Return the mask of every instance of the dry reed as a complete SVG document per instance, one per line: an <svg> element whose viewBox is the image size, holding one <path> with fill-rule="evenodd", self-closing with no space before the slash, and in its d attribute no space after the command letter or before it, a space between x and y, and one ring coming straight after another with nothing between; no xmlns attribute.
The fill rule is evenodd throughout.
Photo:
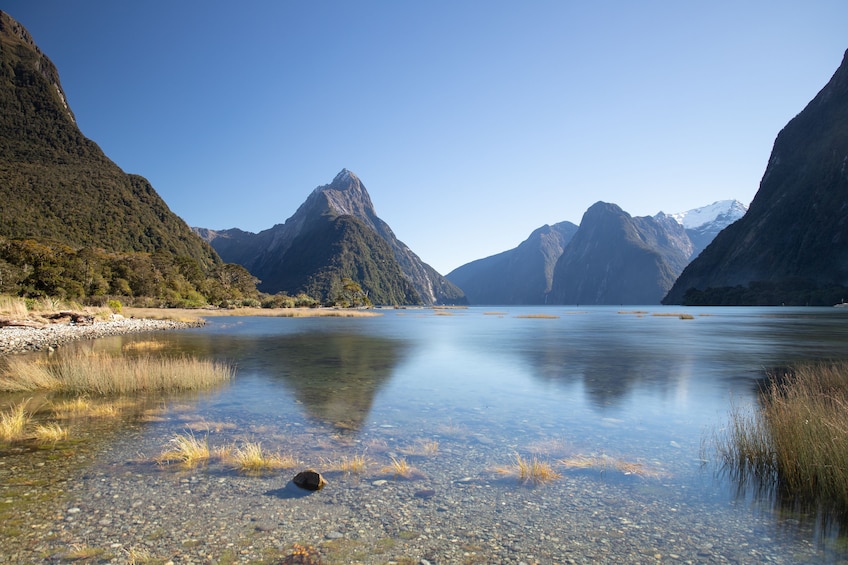
<svg viewBox="0 0 848 565"><path fill-rule="evenodd" d="M51 422L46 424L40 424L35 427L34 435L37 443L42 444L54 444L60 441L67 439L69 435L68 429L62 427L57 423Z"/></svg>
<svg viewBox="0 0 848 565"><path fill-rule="evenodd" d="M752 478L779 488L783 494L848 509L848 422L845 417L848 412L848 362L803 364L790 371L772 373L766 386L762 389L757 406L747 411L732 408L728 427L714 434L715 449L733 476L742 482Z"/></svg>
<svg viewBox="0 0 848 565"><path fill-rule="evenodd" d="M26 410L27 401L22 401L14 405L8 410L4 410L0 415L0 440L7 442L17 441L23 439L25 429L30 421L31 417L30 413Z"/></svg>
<svg viewBox="0 0 848 565"><path fill-rule="evenodd" d="M561 475L555 471L551 465L535 456L530 459L522 458L520 454L515 453L513 465L497 467L495 470L498 474L513 476L523 483L531 483L535 485L546 483L558 479Z"/></svg>
<svg viewBox="0 0 848 565"><path fill-rule="evenodd" d="M194 467L201 463L206 463L210 457L210 451L207 436L200 440L191 432L183 434L178 434L168 442L168 447L156 459L159 464L169 464L173 462L177 462L187 467Z"/></svg>
<svg viewBox="0 0 848 565"><path fill-rule="evenodd" d="M46 362L32 361L22 357L14 357L8 360L6 368L0 376L0 391L15 391L51 390L79 394L88 393L106 395L175 390L192 390L208 388L231 379L234 373L232 366L221 363L189 357L140 357L136 358L116 357L104 354L79 352Z"/></svg>
<svg viewBox="0 0 848 565"><path fill-rule="evenodd" d="M293 456L285 456L278 453L271 453L263 449L261 442L245 442L244 444L226 451L224 457L225 461L233 467L241 471L254 474L279 469L292 468L296 466L298 462Z"/></svg>

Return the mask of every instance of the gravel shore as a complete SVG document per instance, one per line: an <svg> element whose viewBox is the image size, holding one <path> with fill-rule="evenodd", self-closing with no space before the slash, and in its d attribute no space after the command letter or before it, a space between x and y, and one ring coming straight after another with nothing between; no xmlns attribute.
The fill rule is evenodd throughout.
<svg viewBox="0 0 848 565"><path fill-rule="evenodd" d="M0 355L33 351L55 348L70 341L85 340L130 333L161 330L180 329L198 326L197 322L181 322L170 320L138 319L134 318L116 318L108 321L96 321L90 325L76 325L65 323L50 324L40 327L14 326L0 327Z"/></svg>

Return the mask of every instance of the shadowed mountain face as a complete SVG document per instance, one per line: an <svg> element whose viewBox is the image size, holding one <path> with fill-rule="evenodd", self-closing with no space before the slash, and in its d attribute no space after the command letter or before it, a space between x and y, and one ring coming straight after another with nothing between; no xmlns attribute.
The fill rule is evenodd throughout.
<svg viewBox="0 0 848 565"><path fill-rule="evenodd" d="M464 304L466 300L462 291L422 261L404 244L397 239L389 226L378 217L365 187L353 173L345 169L340 172L330 184L316 188L286 222L256 234L236 229L217 231L195 228L196 232L212 244L225 260L241 264L262 281L259 289L271 293L283 291L293 295L303 291L322 301L333 297L342 278L349 278L360 284L375 304Z"/></svg>
<svg viewBox="0 0 848 565"><path fill-rule="evenodd" d="M576 233L564 250L555 267L550 303L567 304L658 304L686 264L692 251L692 245L682 226L670 217L632 217L616 205L598 202L587 210Z"/></svg>
<svg viewBox="0 0 848 565"><path fill-rule="evenodd" d="M56 67L39 49L26 29L7 14L0 12L0 191L0 237L23 238L67 245L73 248L89 247L121 252L163 252L179 257L191 258L205 268L221 263L214 251L190 230L183 220L172 213L147 180L137 175L128 175L104 155L98 146L81 134L62 88Z"/></svg>
<svg viewBox="0 0 848 565"><path fill-rule="evenodd" d="M721 232L696 260L688 266L664 299L664 303L721 304L832 304L847 296L848 276L848 51L841 64L828 83L799 115L790 121L778 135L758 191L745 216Z"/></svg>
<svg viewBox="0 0 848 565"><path fill-rule="evenodd" d="M545 304L552 287L554 267L558 259L578 228L572 222L561 222L552 226L546 225L534 231L527 239L514 249L466 264L450 272L446 278L462 289L471 304L506 305L528 305Z"/></svg>

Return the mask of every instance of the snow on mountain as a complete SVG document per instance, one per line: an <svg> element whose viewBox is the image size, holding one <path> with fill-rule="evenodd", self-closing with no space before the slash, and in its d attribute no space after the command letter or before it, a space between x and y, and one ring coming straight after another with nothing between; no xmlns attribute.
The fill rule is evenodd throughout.
<svg viewBox="0 0 848 565"><path fill-rule="evenodd" d="M722 200L706 206L679 213L668 214L686 229L697 229L708 224L716 224L715 227L722 228L734 222L743 216L747 210L746 206L738 200Z"/></svg>

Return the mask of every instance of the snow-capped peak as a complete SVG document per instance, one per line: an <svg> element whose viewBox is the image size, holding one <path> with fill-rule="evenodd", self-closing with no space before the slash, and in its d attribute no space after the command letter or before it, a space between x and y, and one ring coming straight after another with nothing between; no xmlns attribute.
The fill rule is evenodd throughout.
<svg viewBox="0 0 848 565"><path fill-rule="evenodd" d="M684 212L668 214L686 229L696 229L707 224L715 223L721 225L716 227L726 227L743 216L747 210L746 206L738 200L721 200L709 205Z"/></svg>

